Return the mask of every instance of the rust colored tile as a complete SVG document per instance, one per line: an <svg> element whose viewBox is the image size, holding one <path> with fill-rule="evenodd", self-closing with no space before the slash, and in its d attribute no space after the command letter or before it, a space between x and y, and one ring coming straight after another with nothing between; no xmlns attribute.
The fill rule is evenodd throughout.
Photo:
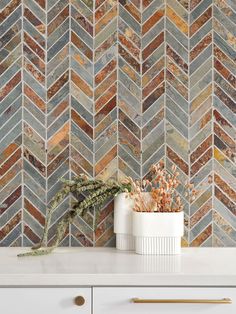
<svg viewBox="0 0 236 314"><path fill-rule="evenodd" d="M56 107L52 112L50 115L51 116L53 121L58 117L59 117L59 116L65 109L69 107L69 99L67 98L68 99L64 100L58 105Z"/></svg>
<svg viewBox="0 0 236 314"><path fill-rule="evenodd" d="M186 35L188 35L188 26L186 22L176 14L174 10L172 10L172 8L167 5L166 10L166 14L169 19L175 24L178 29Z"/></svg>
<svg viewBox="0 0 236 314"><path fill-rule="evenodd" d="M77 86L89 97L92 98L93 96L93 92L89 85L84 81L72 70L71 73L71 78L72 80L75 84Z"/></svg>
<svg viewBox="0 0 236 314"><path fill-rule="evenodd" d="M54 30L55 31L59 26L60 28L60 26L69 15L69 6L68 6L58 15L57 15L55 19L48 25L47 32L48 36L52 34Z"/></svg>
<svg viewBox="0 0 236 314"><path fill-rule="evenodd" d="M120 121L134 134L135 134L139 139L141 135L141 131L139 127L126 115L123 111L119 109L119 121Z"/></svg>
<svg viewBox="0 0 236 314"><path fill-rule="evenodd" d="M199 123L200 121L200 124L199 129L203 129L206 124L212 119L212 110L210 110L200 119Z"/></svg>
<svg viewBox="0 0 236 314"><path fill-rule="evenodd" d="M190 0L190 10L192 10L203 0Z"/></svg>
<svg viewBox="0 0 236 314"><path fill-rule="evenodd" d="M21 148L19 148L5 163L1 165L0 170L0 177L4 175L21 157Z"/></svg>
<svg viewBox="0 0 236 314"><path fill-rule="evenodd" d="M167 46L167 54L181 69L186 73L188 73L188 66L178 54L173 50L172 49L168 44Z"/></svg>
<svg viewBox="0 0 236 314"><path fill-rule="evenodd" d="M43 49L34 41L31 38L25 31L24 34L24 39L25 43L29 46L30 49L34 51L35 54L39 56L42 60L45 60L45 53Z"/></svg>
<svg viewBox="0 0 236 314"><path fill-rule="evenodd" d="M192 176L196 174L213 156L213 152L212 148L209 148L207 152L198 159L191 167L191 174Z"/></svg>
<svg viewBox="0 0 236 314"><path fill-rule="evenodd" d="M89 137L90 135L90 138L93 138L93 128L80 116L72 109L71 113L72 119Z"/></svg>
<svg viewBox="0 0 236 314"><path fill-rule="evenodd" d="M80 39L72 30L71 35L71 40L74 45L85 54L87 58L91 61L93 61L93 53L91 49L82 41Z"/></svg>
<svg viewBox="0 0 236 314"><path fill-rule="evenodd" d="M119 45L119 55L125 59L127 63L139 73L140 73L140 65L134 58L130 56L123 47Z"/></svg>
<svg viewBox="0 0 236 314"><path fill-rule="evenodd" d="M187 11L189 8L189 0L177 0Z"/></svg>
<svg viewBox="0 0 236 314"><path fill-rule="evenodd" d="M97 219L97 225L101 222L113 212L114 208L114 201L111 202L102 209L103 210L99 212Z"/></svg>
<svg viewBox="0 0 236 314"><path fill-rule="evenodd" d="M232 213L232 214L236 216L236 203L231 201L228 197L219 190L217 186L215 186L215 195L221 203L222 202Z"/></svg>
<svg viewBox="0 0 236 314"><path fill-rule="evenodd" d="M143 103L142 109L144 113L157 99L164 93L165 89L164 83L163 83L147 98L146 99Z"/></svg>
<svg viewBox="0 0 236 314"><path fill-rule="evenodd" d="M105 220L101 222L95 230L95 241L99 239L112 225L113 227L113 219L112 215L109 215Z"/></svg>
<svg viewBox="0 0 236 314"><path fill-rule="evenodd" d="M45 218L40 211L33 206L30 202L30 201L25 198L24 201L24 207L30 214L32 216L42 225L46 224L45 223Z"/></svg>
<svg viewBox="0 0 236 314"><path fill-rule="evenodd" d="M190 159L191 163L193 163L205 152L206 152L213 143L212 135L210 135L207 139L200 144L195 151L191 154Z"/></svg>
<svg viewBox="0 0 236 314"><path fill-rule="evenodd" d="M21 71L19 71L5 86L1 89L0 90L0 101L2 101L15 87L21 80Z"/></svg>
<svg viewBox="0 0 236 314"><path fill-rule="evenodd" d="M7 200L6 198L3 203L4 203L5 207L6 208L1 208L0 206L0 215L2 215L15 201L21 197L22 192L22 188L20 185L17 189L12 192L10 196L7 196Z"/></svg>
<svg viewBox="0 0 236 314"><path fill-rule="evenodd" d="M142 97L143 99L147 97L158 85L163 82L164 78L164 70L162 70L147 86L143 89L142 93Z"/></svg>
<svg viewBox="0 0 236 314"><path fill-rule="evenodd" d="M236 202L236 193L222 178L215 173L214 176L214 181L220 188L229 198L235 202Z"/></svg>
<svg viewBox="0 0 236 314"><path fill-rule="evenodd" d="M125 127L120 123L119 124L118 128L119 132L119 142L122 146L126 147L127 150L131 152L131 154L137 158L138 159L140 159L141 152L141 148L140 141Z"/></svg>
<svg viewBox="0 0 236 314"><path fill-rule="evenodd" d="M209 199L201 208L197 210L197 212L193 215L192 216L190 219L190 228L193 228L202 218L204 216L211 210L212 210L212 199Z"/></svg>
<svg viewBox="0 0 236 314"><path fill-rule="evenodd" d="M166 62L167 64L166 65L168 70L177 78L186 86L188 86L189 79L188 75L187 75L181 71L181 69L169 58L167 58L167 62Z"/></svg>
<svg viewBox="0 0 236 314"><path fill-rule="evenodd" d="M95 81L96 85L100 84L116 67L116 63L117 64L115 59L114 59L106 65L95 77Z"/></svg>
<svg viewBox="0 0 236 314"><path fill-rule="evenodd" d="M116 95L117 89L117 85L115 84L113 85L107 90L105 94L104 94L97 100L95 104L95 109L97 113L105 104L106 103L115 95Z"/></svg>
<svg viewBox="0 0 236 314"><path fill-rule="evenodd" d="M214 124L214 131L217 136L225 143L226 143L228 147L229 147L232 152L232 153L236 153L236 146L235 139L231 139L215 122Z"/></svg>
<svg viewBox="0 0 236 314"><path fill-rule="evenodd" d="M26 45L23 45L23 47L24 55L27 56L27 57L33 64L34 65L44 74L45 74L45 64L43 60L42 60L37 56L33 53L31 51Z"/></svg>
<svg viewBox="0 0 236 314"><path fill-rule="evenodd" d="M86 171L88 174L92 176L93 174L93 167L79 152L72 148L71 151L71 158L76 162L77 166L76 167L80 174L81 172L84 173Z"/></svg>
<svg viewBox="0 0 236 314"><path fill-rule="evenodd" d="M217 71L232 85L232 88L233 86L236 90L236 77L225 67L224 66L220 61L215 58L214 59L214 66Z"/></svg>
<svg viewBox="0 0 236 314"><path fill-rule="evenodd" d="M186 175L188 175L189 167L177 154L168 147L167 148L167 156L171 159L173 163L177 165Z"/></svg>
<svg viewBox="0 0 236 314"><path fill-rule="evenodd" d="M23 233L32 241L32 243L36 244L40 242L41 239L31 230L29 226L25 225L24 224L24 229Z"/></svg>
<svg viewBox="0 0 236 314"><path fill-rule="evenodd" d="M234 68L235 66L235 60L232 60L224 53L215 45L214 46L214 56L221 62L225 63L225 64L230 66L228 67Z"/></svg>
<svg viewBox="0 0 236 314"><path fill-rule="evenodd" d="M231 124L228 124L230 123L226 120L225 119L217 110L214 110L213 112L216 123L217 122L223 127L229 127L230 129L232 128Z"/></svg>
<svg viewBox="0 0 236 314"><path fill-rule="evenodd" d="M95 5L96 9L104 2L107 0L95 0Z"/></svg>
<svg viewBox="0 0 236 314"><path fill-rule="evenodd" d="M60 144L61 148L64 147L66 147L69 141L69 123L66 123L56 134L52 136L48 142L48 151L49 151L54 147Z"/></svg>
<svg viewBox="0 0 236 314"><path fill-rule="evenodd" d="M124 35L120 34L119 33L119 38L120 42L133 56L134 57L139 60L140 60L140 49L139 49L131 43L132 42L128 40Z"/></svg>
<svg viewBox="0 0 236 314"><path fill-rule="evenodd" d="M95 126L103 120L116 106L116 96L114 96L107 104L103 106L103 107L100 111L96 113L95 118Z"/></svg>
<svg viewBox="0 0 236 314"><path fill-rule="evenodd" d="M24 60L24 67L27 71L31 73L32 76L39 82L44 85L45 83L45 76L39 71L30 63L28 61L25 57Z"/></svg>
<svg viewBox="0 0 236 314"><path fill-rule="evenodd" d="M110 0L105 2L104 1L103 5L100 6L99 9L95 11L95 23L96 23L111 9L117 2L117 0Z"/></svg>
<svg viewBox="0 0 236 314"><path fill-rule="evenodd" d="M104 15L96 25L95 28L95 35L96 35L108 25L110 21L116 17L117 15L117 6L115 6L105 15Z"/></svg>
<svg viewBox="0 0 236 314"><path fill-rule="evenodd" d="M0 240L4 239L16 226L17 225L20 223L21 219L21 212L19 212L10 220L9 220L7 224L1 229L0 230Z"/></svg>
<svg viewBox="0 0 236 314"><path fill-rule="evenodd" d="M45 1L47 0L35 0L44 10L46 8Z"/></svg>
<svg viewBox="0 0 236 314"><path fill-rule="evenodd" d="M21 2L21 0L11 0L13 1L8 1L10 2L9 5L4 8L5 9L0 12L0 24L9 16L11 15L14 10L18 7Z"/></svg>
<svg viewBox="0 0 236 314"><path fill-rule="evenodd" d="M144 9L149 6L152 2L154 0L142 0L142 5L143 9Z"/></svg>
<svg viewBox="0 0 236 314"><path fill-rule="evenodd" d="M50 100L68 81L69 77L69 71L66 72L51 86L47 92L47 95Z"/></svg>
<svg viewBox="0 0 236 314"><path fill-rule="evenodd" d="M236 107L234 101L225 94L222 89L220 89L216 84L215 87L215 93L224 104L232 111L234 112L232 113L236 113Z"/></svg>
<svg viewBox="0 0 236 314"><path fill-rule="evenodd" d="M44 165L28 150L25 147L24 150L24 156L38 171L44 176L46 176L46 169Z"/></svg>
<svg viewBox="0 0 236 314"><path fill-rule="evenodd" d="M210 33L201 40L200 43L199 43L191 50L190 55L190 61L192 61L207 47L212 43L212 34Z"/></svg>
<svg viewBox="0 0 236 314"><path fill-rule="evenodd" d="M197 247L201 246L201 244L207 240L212 234L212 226L210 223L206 229L191 242L190 246L193 247Z"/></svg>
<svg viewBox="0 0 236 314"><path fill-rule="evenodd" d="M167 80L170 84L172 86L187 100L188 100L188 89L182 84L177 80L176 79L172 74L172 73L167 70L166 72L166 76Z"/></svg>
<svg viewBox="0 0 236 314"><path fill-rule="evenodd" d="M11 180L15 178L18 173L22 170L22 160L21 158L18 162L13 165L7 173L5 173L1 176L0 177L0 187L1 189L5 187Z"/></svg>
<svg viewBox="0 0 236 314"><path fill-rule="evenodd" d="M73 14L73 16L78 23L92 36L93 36L93 27L83 15L78 11L75 12L77 13Z"/></svg>
<svg viewBox="0 0 236 314"><path fill-rule="evenodd" d="M45 34L45 25L31 12L33 11L30 11L27 7L25 8L24 9L24 17L28 19L32 25L36 26L35 27L40 33Z"/></svg>
<svg viewBox="0 0 236 314"><path fill-rule="evenodd" d="M48 177L63 163L67 162L68 165L69 152L69 148L67 147L66 149L51 162L47 168L47 173Z"/></svg>
<svg viewBox="0 0 236 314"><path fill-rule="evenodd" d="M96 241L95 246L96 247L106 246L107 242L111 241L111 240L114 235L113 227L112 225L109 229L108 228L104 234L103 232L103 235Z"/></svg>
<svg viewBox="0 0 236 314"><path fill-rule="evenodd" d="M125 8L134 18L135 19L140 23L141 23L141 14L139 10L137 10L137 8L130 2L126 0L121 0L119 1Z"/></svg>
<svg viewBox="0 0 236 314"><path fill-rule="evenodd" d="M143 60L147 59L154 51L155 50L164 42L164 32L161 32L143 51L142 54Z"/></svg>
<svg viewBox="0 0 236 314"><path fill-rule="evenodd" d="M212 16L212 7L209 7L197 20L193 23L192 24L190 27L190 36L194 35Z"/></svg>
<svg viewBox="0 0 236 314"><path fill-rule="evenodd" d="M107 153L106 154L95 166L95 175L97 176L101 171L105 169L108 164L117 156L117 145L116 145Z"/></svg>
<svg viewBox="0 0 236 314"><path fill-rule="evenodd" d="M8 147L4 150L1 152L0 157L0 165L7 159L8 159L10 155L11 155L17 150L19 146L15 143L10 143Z"/></svg>
<svg viewBox="0 0 236 314"><path fill-rule="evenodd" d="M160 71L160 70L164 68L165 61L164 57L162 58L148 71L147 71L145 75L143 75L142 79L142 83L144 87L145 86L152 80L154 75ZM145 70L144 68L143 70Z"/></svg>
<svg viewBox="0 0 236 314"><path fill-rule="evenodd" d="M96 100L103 95L108 88L114 83L117 81L117 70L114 70L100 85L96 88L95 93L95 100Z"/></svg>
<svg viewBox="0 0 236 314"><path fill-rule="evenodd" d="M81 174L85 172L84 169L81 168L77 163L72 160L74 159L71 159L70 162L70 167L72 172L77 176L80 174Z"/></svg>
<svg viewBox="0 0 236 314"><path fill-rule="evenodd" d="M142 29L142 33L143 35L147 33L164 15L164 9L159 9L161 10L158 10L152 15L150 19L149 19L143 24Z"/></svg>
<svg viewBox="0 0 236 314"><path fill-rule="evenodd" d="M43 100L40 98L38 96L28 85L24 85L24 92L27 97L32 100L32 101L38 108L44 112L45 112L46 108L46 106Z"/></svg>

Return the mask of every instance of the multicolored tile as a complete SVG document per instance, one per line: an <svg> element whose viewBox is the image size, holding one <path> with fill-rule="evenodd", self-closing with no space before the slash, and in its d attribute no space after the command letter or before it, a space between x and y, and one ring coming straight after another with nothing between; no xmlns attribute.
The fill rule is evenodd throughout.
<svg viewBox="0 0 236 314"><path fill-rule="evenodd" d="M236 124L235 120L236 84L236 43L235 39L236 7L232 1L221 0L49 0L5 0L0 3L0 209L0 246L31 245L38 242L42 234L46 211L54 195L61 187L60 178L72 178L82 172L91 177L121 179L128 175L139 179L149 177L149 169L152 164L164 159L167 170L171 171L172 164L177 166L181 181L179 193L184 203L185 229L182 244L186 246L236 246L236 240L236 167ZM73 225L69 226L61 245L66 246L113 246L115 242L113 230L113 201L109 199L101 210L92 209L83 217L77 217ZM62 202L54 213L49 233L49 244L52 241L57 223L70 206L74 196L70 196ZM186 181L192 182L198 191L196 199L190 203L181 189Z"/></svg>

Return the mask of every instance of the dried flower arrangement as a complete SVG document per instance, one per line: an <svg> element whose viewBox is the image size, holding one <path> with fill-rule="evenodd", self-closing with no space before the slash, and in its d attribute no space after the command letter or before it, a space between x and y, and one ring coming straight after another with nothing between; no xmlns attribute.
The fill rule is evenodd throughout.
<svg viewBox="0 0 236 314"><path fill-rule="evenodd" d="M19 254L18 257L29 256L35 256L49 254L58 246L63 238L68 227L74 220L77 215L82 216L93 207L98 211L103 206L104 202L110 198L115 196L120 193L124 192L128 192L131 190L130 183L126 182L120 184L114 181L105 182L97 179L89 179L86 175L82 174L72 180L61 180L64 185L61 191L58 192L52 200L50 208L47 210L45 226L42 238L39 244L32 248L30 252ZM48 248L48 233L53 212L55 211L57 207L71 192L76 197L77 201L73 204L71 209L63 215L57 225L55 237Z"/></svg>
<svg viewBox="0 0 236 314"><path fill-rule="evenodd" d="M157 165L153 165L150 172L152 179L150 180L134 180L130 177L126 179L126 183L130 183L131 187L131 191L128 196L134 200L134 211L141 212L179 212L183 210L183 204L180 195L177 191L177 189L180 184L179 178L179 174L175 165L172 166L172 174L167 172L164 168L164 164L161 160ZM194 189L193 185L187 182L183 187L185 190L185 196L190 198L190 202L194 200L198 192ZM145 192L149 192L149 196Z"/></svg>

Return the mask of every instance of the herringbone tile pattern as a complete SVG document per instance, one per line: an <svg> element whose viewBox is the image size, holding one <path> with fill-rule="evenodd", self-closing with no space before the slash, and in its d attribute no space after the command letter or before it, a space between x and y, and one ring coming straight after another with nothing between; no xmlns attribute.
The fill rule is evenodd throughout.
<svg viewBox="0 0 236 314"><path fill-rule="evenodd" d="M179 192L185 205L185 234L181 243L185 246L236 246L236 181L235 176L236 144L236 6L233 1L223 0L8 0L0 3L0 208L0 246L29 245L38 242L43 229L47 207L61 184L59 178L72 178L82 172L91 177L122 179L126 175L136 178L148 177L151 164L163 159L169 172L174 163L177 167L183 184L187 179L196 185L199 194L191 204L180 187ZM113 203L110 199L96 216L93 209L83 218L78 217L67 233L61 244L65 246L113 246L115 240L113 232ZM51 242L55 229L55 224L69 207L73 197L69 197L61 203L54 214L49 236Z"/></svg>

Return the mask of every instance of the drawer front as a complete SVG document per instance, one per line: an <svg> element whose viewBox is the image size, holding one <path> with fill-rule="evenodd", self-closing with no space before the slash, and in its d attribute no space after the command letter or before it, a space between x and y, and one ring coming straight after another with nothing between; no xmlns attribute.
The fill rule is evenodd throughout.
<svg viewBox="0 0 236 314"><path fill-rule="evenodd" d="M84 314L91 314L91 288L0 288L0 313L5 314L66 314L73 314L77 313ZM82 296L86 302L82 305L76 305L74 301L77 296ZM77 297L78 303L83 300L82 298L78 299Z"/></svg>
<svg viewBox="0 0 236 314"><path fill-rule="evenodd" d="M236 314L236 288L154 288L147 287L141 288L132 288L120 287L118 288L106 287L104 288L94 288L93 301L94 314L134 314L155 314L159 313L162 314L192 314L196 313L207 314ZM203 299L206 302L212 302L212 300L221 300L225 298L229 298L232 300L232 304L220 304L214 303L210 304L200 303L184 303L187 302L202 302ZM134 303L133 298L137 299L144 303ZM166 303L147 303L150 302L164 302ZM168 303L173 301L178 303Z"/></svg>

